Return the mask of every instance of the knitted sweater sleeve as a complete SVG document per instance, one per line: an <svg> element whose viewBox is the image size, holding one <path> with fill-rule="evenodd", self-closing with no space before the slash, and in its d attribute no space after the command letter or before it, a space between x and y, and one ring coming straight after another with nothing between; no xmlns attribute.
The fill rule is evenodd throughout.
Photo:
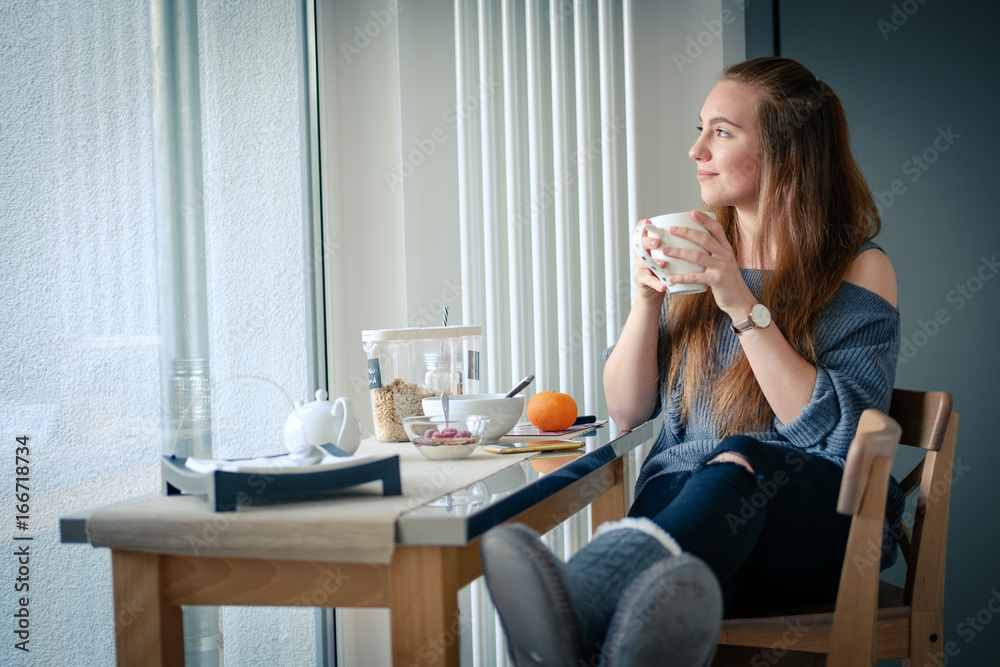
<svg viewBox="0 0 1000 667"><path fill-rule="evenodd" d="M845 458L862 412L870 407L887 412L894 383L900 343L899 312L881 297L861 287L845 283L845 287L824 309L817 332L816 346L818 361L817 376L811 399L795 419L785 425L775 418L774 427L793 446L807 450L819 450L828 458Z"/></svg>

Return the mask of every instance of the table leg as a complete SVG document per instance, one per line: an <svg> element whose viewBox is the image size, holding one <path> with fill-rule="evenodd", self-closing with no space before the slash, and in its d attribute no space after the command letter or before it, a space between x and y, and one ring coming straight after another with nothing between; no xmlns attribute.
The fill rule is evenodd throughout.
<svg viewBox="0 0 1000 667"><path fill-rule="evenodd" d="M163 603L161 584L160 556L146 553L112 550L112 564L117 664L121 667L141 666L146 667L183 667L184 661L182 612L180 607Z"/></svg>
<svg viewBox="0 0 1000 667"><path fill-rule="evenodd" d="M599 525L608 521L614 521L622 519L625 515L630 505L630 495L627 483L628 460L630 453L626 454L607 465L607 474L611 475L611 488L594 500L591 506L591 518L592 530L596 530Z"/></svg>
<svg viewBox="0 0 1000 667"><path fill-rule="evenodd" d="M396 547L390 572L390 606L393 664L398 667L460 665L459 641L461 628L458 610L457 560L450 550L437 547Z"/></svg>

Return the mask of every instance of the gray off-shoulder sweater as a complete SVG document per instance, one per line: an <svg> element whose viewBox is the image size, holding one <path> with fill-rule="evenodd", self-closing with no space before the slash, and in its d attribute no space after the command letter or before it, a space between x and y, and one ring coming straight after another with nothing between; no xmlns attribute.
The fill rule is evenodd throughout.
<svg viewBox="0 0 1000 667"><path fill-rule="evenodd" d="M869 408L888 411L895 378L900 342L899 311L876 293L844 281L821 312L816 333L817 377L810 402L793 421L783 425L777 418L765 431L748 434L763 442L788 446L829 460L842 467L862 412ZM636 495L651 478L668 473L694 469L707 458L721 440L711 409L711 396L706 396L692 405L690 419L681 421L679 410L682 386L667 387L664 355L659 354L661 389L653 418L663 409L663 426L639 473L636 489ZM882 570L895 562L898 530L906 497L893 479L889 489L881 563ZM717 354L723 368L731 364L740 351L740 342L721 313L716 323ZM760 270L743 269L742 273L752 292L760 299L761 293ZM661 314L660 346L666 342L665 321ZM861 250L878 246L869 241ZM604 352L605 360L610 355L613 345Z"/></svg>

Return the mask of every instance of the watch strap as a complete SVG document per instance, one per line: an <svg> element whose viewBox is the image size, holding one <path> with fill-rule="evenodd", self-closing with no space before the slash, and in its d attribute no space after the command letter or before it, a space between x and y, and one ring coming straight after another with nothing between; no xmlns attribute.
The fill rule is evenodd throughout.
<svg viewBox="0 0 1000 667"><path fill-rule="evenodd" d="M752 317L749 314L747 317L739 321L733 321L731 324L731 328L734 333L738 335L755 327Z"/></svg>

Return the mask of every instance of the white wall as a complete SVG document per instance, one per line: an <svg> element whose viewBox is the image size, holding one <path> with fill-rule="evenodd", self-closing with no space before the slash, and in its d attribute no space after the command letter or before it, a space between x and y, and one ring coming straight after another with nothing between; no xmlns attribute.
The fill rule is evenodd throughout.
<svg viewBox="0 0 1000 667"><path fill-rule="evenodd" d="M702 105L728 58L724 58L723 29L742 34L743 25L741 13L726 2L659 2L655 0L634 0L635 23L636 65L637 204L638 219L664 213L695 209L701 206L700 189L695 177L696 166L687 153L697 137L695 128ZM737 39L733 49L742 46Z"/></svg>
<svg viewBox="0 0 1000 667"><path fill-rule="evenodd" d="M82 3L63 1L3 4L0 8L0 145L4 157L0 167L0 436L6 464L0 467L0 525L4 525L0 605L6 615L14 606L13 508L15 436L30 436L30 571L31 653L16 651L9 629L0 645L0 665L111 665L114 658L109 551L59 543L58 517L159 490L159 436L156 256L153 192L148 8L146 1ZM290 398L305 397L306 383L295 42L292 0L265 3L203 2L200 9L205 194L216 453L227 455L281 451L280 433ZM227 609L222 612L228 665L303 665L313 663L313 610Z"/></svg>

